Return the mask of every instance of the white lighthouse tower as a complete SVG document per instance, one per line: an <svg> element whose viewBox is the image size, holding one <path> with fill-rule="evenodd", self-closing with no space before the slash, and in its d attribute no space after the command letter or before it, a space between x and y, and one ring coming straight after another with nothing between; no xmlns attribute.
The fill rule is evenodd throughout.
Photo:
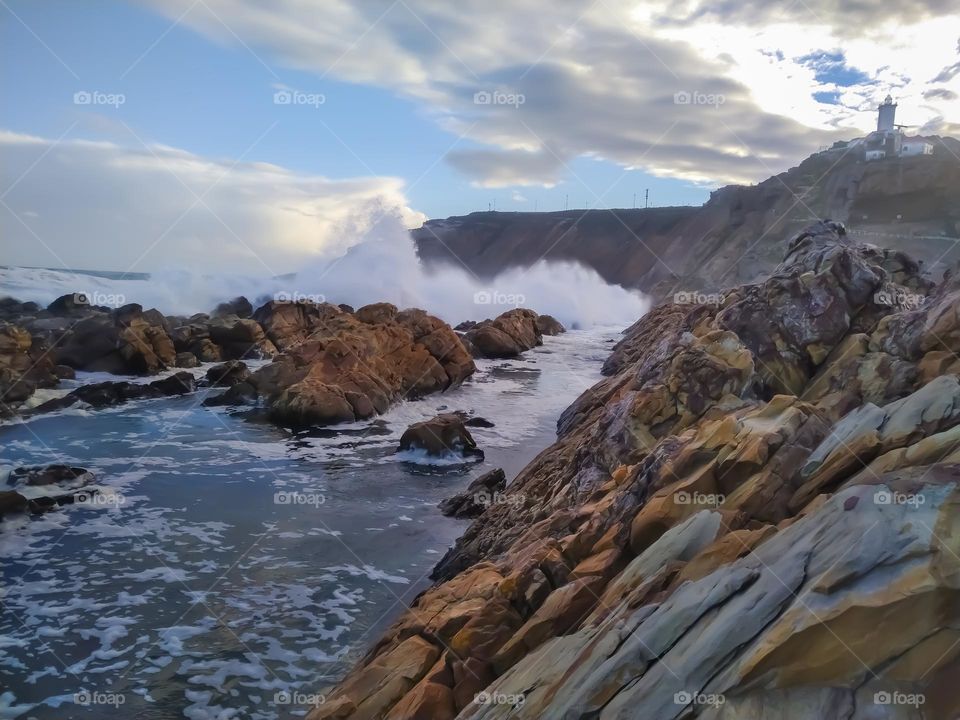
<svg viewBox="0 0 960 720"><path fill-rule="evenodd" d="M888 94L883 102L879 107L877 129L878 132L885 133L893 132L895 128L895 116L897 104L893 102L892 97Z"/></svg>

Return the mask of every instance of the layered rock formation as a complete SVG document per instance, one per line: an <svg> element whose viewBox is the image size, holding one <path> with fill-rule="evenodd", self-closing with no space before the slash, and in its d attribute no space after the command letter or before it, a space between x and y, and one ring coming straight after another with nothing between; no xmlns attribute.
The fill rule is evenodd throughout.
<svg viewBox="0 0 960 720"><path fill-rule="evenodd" d="M455 413L444 413L428 420L412 424L405 430L400 439L399 451L423 451L426 455L434 457L453 456L467 457L483 455L465 424L465 418Z"/></svg>
<svg viewBox="0 0 960 720"><path fill-rule="evenodd" d="M560 418L557 442L539 455L504 491L513 502L491 503L433 571L438 584L420 595L308 718L704 718L951 719L960 713L953 680L960 675L960 369L960 281L951 277L934 287L903 253L859 245L827 223L796 234L770 278L725 292L717 304L658 306L627 332L604 367L608 376L580 397Z"/></svg>
<svg viewBox="0 0 960 720"><path fill-rule="evenodd" d="M542 260L575 261L594 269L608 282L639 289L660 299L671 298L675 292L719 288L755 281L767 275L781 261L781 239L819 217L841 221L866 241L906 251L931 265L936 277L960 258L960 248L954 240L960 236L960 142L952 138L931 137L934 155L866 163L857 149L816 153L792 169L752 186L729 186L716 190L702 207L656 207L648 209L572 210L557 212L478 212L465 216L431 220L412 234L423 262L464 266L480 277L491 278L511 267L528 267Z"/></svg>

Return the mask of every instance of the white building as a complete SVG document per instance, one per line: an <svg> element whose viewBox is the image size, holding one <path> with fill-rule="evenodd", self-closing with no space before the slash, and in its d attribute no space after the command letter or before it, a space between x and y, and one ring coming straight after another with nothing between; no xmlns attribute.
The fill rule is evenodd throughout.
<svg viewBox="0 0 960 720"><path fill-rule="evenodd" d="M883 102L878 109L878 113L877 132L883 133L895 131L895 116L897 104L893 102L892 97L888 94Z"/></svg>
<svg viewBox="0 0 960 720"><path fill-rule="evenodd" d="M902 144L900 154L902 156L933 155L933 145L922 138L905 138Z"/></svg>
<svg viewBox="0 0 960 720"><path fill-rule="evenodd" d="M880 160L886 158L904 157L924 155L933 155L933 145L922 138L905 136L901 126L896 125L895 120L897 105L888 94L878 108L877 130L863 139L864 158L867 162Z"/></svg>

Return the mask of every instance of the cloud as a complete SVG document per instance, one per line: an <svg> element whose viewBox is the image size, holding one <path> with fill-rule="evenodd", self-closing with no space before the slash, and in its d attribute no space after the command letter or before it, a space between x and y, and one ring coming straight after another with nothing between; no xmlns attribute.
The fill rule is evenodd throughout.
<svg viewBox="0 0 960 720"><path fill-rule="evenodd" d="M348 238L359 236L376 208L397 208L409 226L418 226L424 218L407 207L401 180L381 177L341 180L296 174L284 168L264 163L240 163L203 157L175 148L163 146L132 148L101 141L69 140L58 143L48 139L0 130L0 184L8 189L0 209L5 244L4 263L15 265L36 265L57 268L145 271L181 266L188 257L193 268L269 275L293 271L311 257L342 253Z"/></svg>
<svg viewBox="0 0 960 720"><path fill-rule="evenodd" d="M268 10L256 0L141 0L162 13L219 42L245 45L281 76L285 66L310 71L319 76L384 87L420 102L441 126L480 146L448 155L449 162L479 186L552 185L574 177L568 167L577 157L599 157L622 166L712 184L755 181L780 171L834 140L862 135L875 126L875 106L887 92L893 92L914 126L959 113L958 101L942 94L923 97L933 82L952 82L960 20L950 0L880 4L810 0L804 3L648 0L640 4L608 0L593 4L516 0L452 3L447 0L371 0L367 2L289 0ZM675 92L724 98L722 104L674 104ZM500 95L504 102L476 100Z"/></svg>

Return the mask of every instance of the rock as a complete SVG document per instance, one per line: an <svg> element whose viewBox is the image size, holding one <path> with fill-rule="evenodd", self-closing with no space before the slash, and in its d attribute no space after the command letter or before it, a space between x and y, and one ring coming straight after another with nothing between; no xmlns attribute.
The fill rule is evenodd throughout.
<svg viewBox="0 0 960 720"><path fill-rule="evenodd" d="M504 313L493 320L479 323L467 332L466 336L471 344L482 357L499 358L515 357L525 351L542 344L542 336L537 324L537 314L530 310L517 308Z"/></svg>
<svg viewBox="0 0 960 720"><path fill-rule="evenodd" d="M251 374L246 364L238 360L230 360L208 370L205 377L212 387L230 387L234 385L248 381L251 376Z"/></svg>
<svg viewBox="0 0 960 720"><path fill-rule="evenodd" d="M42 486L59 483L80 484L88 484L95 481L94 476L87 469L59 464L44 466L20 467L11 472L7 481L9 485Z"/></svg>
<svg viewBox="0 0 960 720"><path fill-rule="evenodd" d="M468 427L475 427L490 428L495 427L494 423L482 417L476 416L472 417L466 417L464 420L464 425Z"/></svg>
<svg viewBox="0 0 960 720"><path fill-rule="evenodd" d="M193 353L184 351L186 352L179 352L176 354L174 363L176 367L185 368L194 368L199 366L199 362L197 358Z"/></svg>
<svg viewBox="0 0 960 720"><path fill-rule="evenodd" d="M0 401L9 405L27 400L38 388L47 388L57 386L59 379L52 356L45 342L38 338L34 338L25 328L8 323L0 323Z"/></svg>
<svg viewBox="0 0 960 720"><path fill-rule="evenodd" d="M538 332L544 336L555 336L566 332L566 328L556 319L552 316L548 315L538 315L535 322Z"/></svg>
<svg viewBox="0 0 960 720"><path fill-rule="evenodd" d="M218 395L205 398L201 404L205 406L222 406L245 405L255 405L258 399L258 394L256 388L248 381L244 381L231 386L224 392Z"/></svg>
<svg viewBox="0 0 960 720"><path fill-rule="evenodd" d="M221 356L230 359L238 359L249 358L261 359L272 358L277 354L277 350L272 341L269 340L260 324L252 319L240 319L233 315L216 319L210 323L207 329L211 341L219 347Z"/></svg>
<svg viewBox="0 0 960 720"><path fill-rule="evenodd" d="M28 503L27 499L22 495L14 491L0 491L0 518L6 515L23 512L27 509Z"/></svg>
<svg viewBox="0 0 960 720"><path fill-rule="evenodd" d="M52 399L24 413L30 415L60 410L77 405L85 406L96 409L118 405L132 400L147 399L181 395L196 391L196 382L194 376L187 372L179 372L168 377L146 384L133 383L124 381L118 382L107 382L84 385L59 398Z"/></svg>
<svg viewBox="0 0 960 720"><path fill-rule="evenodd" d="M98 371L120 374L146 375L153 374L174 365L176 356L174 341L167 333L165 326L165 318L154 311L143 312L139 305L131 304L118 309L113 314L97 314L80 319L56 348L57 362L79 370Z"/></svg>
<svg viewBox="0 0 960 720"><path fill-rule="evenodd" d="M471 518L479 516L486 508L498 500L506 485L504 470L497 468L481 475L470 483L467 489L441 502L438 506L444 515L459 518Z"/></svg>
<svg viewBox="0 0 960 720"><path fill-rule="evenodd" d="M211 314L212 317L235 316L239 318L249 318L253 312L253 307L248 299L242 296L239 296L228 302L220 303Z"/></svg>
<svg viewBox="0 0 960 720"><path fill-rule="evenodd" d="M384 412L397 399L414 399L458 385L476 370L473 361L452 329L440 320L417 309L400 311L388 304L365 306L351 315L330 304L270 302L257 310L254 317L263 327L272 342L283 351L270 365L260 368L254 375L256 387L265 399L272 419L281 424L303 426L365 419Z"/></svg>
<svg viewBox="0 0 960 720"><path fill-rule="evenodd" d="M429 420L415 423L408 427L401 437L398 451L414 451L421 450L431 457L455 456L466 457L473 455L482 455L469 431L465 427L463 419L457 414L450 413L438 415Z"/></svg>

